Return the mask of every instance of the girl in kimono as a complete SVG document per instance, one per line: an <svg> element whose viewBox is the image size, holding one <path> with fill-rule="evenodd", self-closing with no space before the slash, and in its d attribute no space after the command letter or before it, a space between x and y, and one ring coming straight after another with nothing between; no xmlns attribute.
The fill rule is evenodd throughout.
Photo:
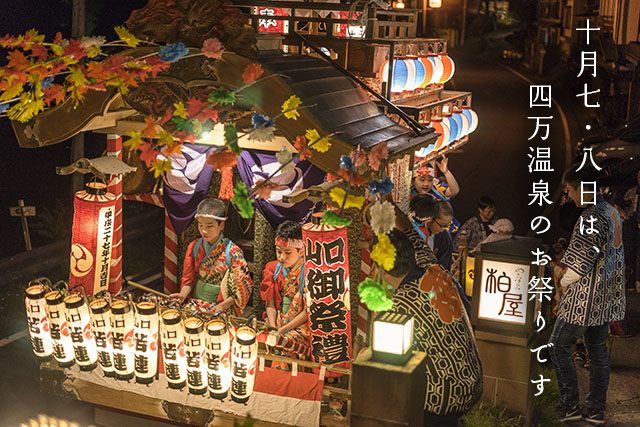
<svg viewBox="0 0 640 427"><path fill-rule="evenodd" d="M185 258L180 292L170 296L178 298L181 302L188 298L196 299L196 306L207 308L211 311L218 312L226 311L234 315L241 315L250 297L253 282L248 273L246 261L240 248L223 235L226 208L223 202L217 199L206 199L199 203L195 215L201 237L191 242L187 248Z"/></svg>
<svg viewBox="0 0 640 427"><path fill-rule="evenodd" d="M260 289L261 298L265 301L267 322L270 326L278 328L278 334L308 347L310 334L307 322L308 314L305 302L304 275L304 263L302 233L302 227L298 223L291 221L285 221L278 226L275 233L275 241L277 260L266 264Z"/></svg>

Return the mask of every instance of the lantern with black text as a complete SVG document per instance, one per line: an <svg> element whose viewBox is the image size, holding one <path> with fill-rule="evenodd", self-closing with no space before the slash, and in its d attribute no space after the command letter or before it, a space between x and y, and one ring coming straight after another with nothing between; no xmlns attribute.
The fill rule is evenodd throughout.
<svg viewBox="0 0 640 427"><path fill-rule="evenodd" d="M82 371L89 371L95 369L97 365L98 354L91 325L91 318L88 305L83 297L77 294L72 294L64 297L65 309L65 315L69 329L75 356L75 360Z"/></svg>
<svg viewBox="0 0 640 427"><path fill-rule="evenodd" d="M53 355L55 359L61 367L71 367L74 363L74 351L68 325L65 315L65 305L64 303L65 293L59 290L49 291L45 296L47 318L49 322L50 334L53 341Z"/></svg>
<svg viewBox="0 0 640 427"><path fill-rule="evenodd" d="M53 352L53 343L49 331L49 324L46 312L46 307L45 296L46 290L43 284L35 284L27 288L25 301L28 325L32 344L32 349L36 356L43 360L49 360Z"/></svg>
<svg viewBox="0 0 640 427"><path fill-rule="evenodd" d="M216 318L209 321L206 325L206 349L208 388L211 398L223 399L227 396L231 381L230 364L230 340L228 328L224 319Z"/></svg>
<svg viewBox="0 0 640 427"><path fill-rule="evenodd" d="M349 271L347 228L343 226L332 226L308 223L304 225L302 231L305 253L306 301L309 313L309 326L313 361L321 364L349 368L351 357L351 327ZM341 375L327 372L327 376Z"/></svg>
<svg viewBox="0 0 640 427"><path fill-rule="evenodd" d="M184 344L183 326L181 320L180 311L173 309L167 309L161 315L161 331L162 337L161 342L163 354L164 369L169 388L174 389L181 389L186 385L187 375Z"/></svg>
<svg viewBox="0 0 640 427"><path fill-rule="evenodd" d="M406 314L387 311L381 313L374 319L373 326L373 338L372 347L373 359L380 362L401 365L405 364L412 354L411 350L413 338L413 318Z"/></svg>
<svg viewBox="0 0 640 427"><path fill-rule="evenodd" d="M135 323L135 315L131 303L125 300L118 300L113 302L111 309L111 323L113 354L114 369L116 374L116 379L124 381L128 381L134 377L134 359L135 341L134 337Z"/></svg>
<svg viewBox="0 0 640 427"><path fill-rule="evenodd" d="M206 376L207 372L207 367L205 357L205 341L204 324L201 319L194 317L189 317L184 324L185 330L184 341L187 363L187 383L189 387L189 392L193 394L205 394L207 390Z"/></svg>
<svg viewBox="0 0 640 427"><path fill-rule="evenodd" d="M231 371L232 375L231 386L231 395L233 400L238 403L246 403L253 391L258 349L258 343L256 339L256 331L252 328L248 326L241 326L237 331L233 346Z"/></svg>
<svg viewBox="0 0 640 427"><path fill-rule="evenodd" d="M137 307L135 331L135 356L134 364L135 368L136 382L146 384L153 382L154 377L157 373L157 369L158 357L157 353L158 349L158 316L156 303L152 301L146 301L138 303Z"/></svg>
<svg viewBox="0 0 640 427"><path fill-rule="evenodd" d="M86 184L86 190L78 191L74 198L74 215L70 261L70 286L82 285L88 295L94 295L109 288L109 281L112 239L114 228L116 197L111 193L107 192L106 184L99 182L91 182Z"/></svg>
<svg viewBox="0 0 640 427"><path fill-rule="evenodd" d="M115 373L113 361L113 351L111 325L111 309L108 301L101 298L93 300L89 305L92 319L92 326L98 353L98 362L105 375L109 377L114 377Z"/></svg>

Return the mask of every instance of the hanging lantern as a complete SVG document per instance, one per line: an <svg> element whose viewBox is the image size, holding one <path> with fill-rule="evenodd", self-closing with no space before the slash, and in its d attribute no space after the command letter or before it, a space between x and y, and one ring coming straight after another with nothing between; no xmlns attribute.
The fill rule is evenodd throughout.
<svg viewBox="0 0 640 427"><path fill-rule="evenodd" d="M164 368L169 388L174 389L181 389L186 385L187 375L183 334L183 328L179 311L174 309L168 309L163 312L161 316L161 329L162 337L161 341L163 354Z"/></svg>
<svg viewBox="0 0 640 427"><path fill-rule="evenodd" d="M449 111L443 114L442 122L449 127L449 140L443 145L446 146L454 142L457 138L459 128L456 122L452 119L452 115Z"/></svg>
<svg viewBox="0 0 640 427"><path fill-rule="evenodd" d="M434 127L435 132L440 134L436 140L436 144L434 150L438 150L447 144L450 138L450 131L448 125L444 123L441 117L433 116L430 125L433 129Z"/></svg>
<svg viewBox="0 0 640 427"><path fill-rule="evenodd" d="M462 120L461 118L461 114L456 114L452 112L449 112L447 116L453 121L455 122L457 129L457 133L456 137L454 141L458 140L464 136L463 129L464 125Z"/></svg>
<svg viewBox="0 0 640 427"><path fill-rule="evenodd" d="M423 64L425 71L425 75L423 80L419 87L423 89L430 84L432 79L434 70L433 63L429 60L428 55L419 55L419 61Z"/></svg>
<svg viewBox="0 0 640 427"><path fill-rule="evenodd" d="M64 303L65 293L60 290L49 291L45 296L46 304L46 312L49 323L51 337L53 341L53 355L59 366L65 368L74 365L74 352L67 321L65 315L65 305Z"/></svg>
<svg viewBox="0 0 640 427"><path fill-rule="evenodd" d="M461 109L455 106L453 111L454 111L452 116L454 119L457 118L460 120L462 130L461 134L461 138L465 136L469 133L470 122L468 118L463 114Z"/></svg>
<svg viewBox="0 0 640 427"><path fill-rule="evenodd" d="M50 360L53 353L53 344L49 330L49 324L46 312L46 308L45 296L46 290L44 285L40 284L35 284L27 288L25 301L28 325L31 339L32 349L36 356L44 361Z"/></svg>
<svg viewBox="0 0 640 427"><path fill-rule="evenodd" d="M468 134L470 134L474 132L478 125L478 117L477 113L468 106L463 106L462 109L462 114L464 114L469 120L470 124Z"/></svg>
<svg viewBox="0 0 640 427"><path fill-rule="evenodd" d="M152 301L145 301L137 304L136 320L135 325L135 341L134 366L137 383L146 384L152 383L157 372L158 356L158 316L156 303Z"/></svg>
<svg viewBox="0 0 640 427"><path fill-rule="evenodd" d="M128 381L132 379L134 375L134 356L135 344L134 340L135 320L135 316L130 302L125 300L116 300L111 306L111 324L114 370L116 374L116 379L124 381Z"/></svg>
<svg viewBox="0 0 640 427"><path fill-rule="evenodd" d="M429 154L433 151L435 150L436 145L435 143L429 145L425 147L423 147L416 151L414 153L417 158L424 159Z"/></svg>
<svg viewBox="0 0 640 427"><path fill-rule="evenodd" d="M426 74L425 68L423 64L417 56L408 56L406 60L412 63L415 69L415 75L414 80L412 86L413 87L412 91L419 89L425 78L425 72Z"/></svg>
<svg viewBox="0 0 640 427"><path fill-rule="evenodd" d="M91 371L97 367L98 354L91 325L91 317L89 312L89 308L84 298L78 294L72 294L64 297L65 309L65 316L70 332L76 362L82 371Z"/></svg>
<svg viewBox="0 0 640 427"><path fill-rule="evenodd" d="M399 60L403 61L407 68L407 78L403 90L403 92L409 93L413 92L415 88L414 84L416 75L416 70L415 63L407 57L403 57Z"/></svg>
<svg viewBox="0 0 640 427"><path fill-rule="evenodd" d="M190 393L198 395L205 394L207 390L207 384L205 381L206 376L205 341L204 324L201 319L194 317L190 317L184 322L185 331L184 338L184 342L187 364L187 381Z"/></svg>
<svg viewBox="0 0 640 427"><path fill-rule="evenodd" d="M442 0L429 0L428 3L428 7L432 9L440 8L442 5Z"/></svg>
<svg viewBox="0 0 640 427"><path fill-rule="evenodd" d="M113 364L113 351L111 325L111 309L109 303L106 299L99 298L94 300L89 304L92 320L91 322L96 344L98 355L98 362L106 377L115 377L115 372Z"/></svg>
<svg viewBox="0 0 640 427"><path fill-rule="evenodd" d="M434 53L430 52L428 55L428 59L429 59L433 66L433 72L432 77L429 84L438 84L443 75L444 71L444 67L441 59Z"/></svg>
<svg viewBox="0 0 640 427"><path fill-rule="evenodd" d="M393 68L393 74L391 88L391 93L401 93L404 89L407 82L408 74L407 66L404 60L400 59L394 59ZM389 59L382 64L380 71L381 79L383 82L388 84L388 75Z"/></svg>
<svg viewBox="0 0 640 427"><path fill-rule="evenodd" d="M443 64L443 75L438 83L443 84L450 80L453 76L455 72L455 64L451 58L446 52L441 52L438 56Z"/></svg>
<svg viewBox="0 0 640 427"><path fill-rule="evenodd" d="M232 363L232 371L231 392L232 400L238 403L246 403L253 391L257 359L258 345L256 338L256 331L252 328L248 326L241 326L237 331L233 346Z"/></svg>
<svg viewBox="0 0 640 427"><path fill-rule="evenodd" d="M230 340L228 328L224 319L218 318L214 318L206 324L206 348L208 389L211 397L217 399L223 400L227 396L231 381L230 362Z"/></svg>
<svg viewBox="0 0 640 427"><path fill-rule="evenodd" d="M99 182L91 182L86 184L86 189L76 193L74 199L74 210L73 231L70 262L70 286L82 285L88 295L94 295L101 291L108 290L111 258L111 248L114 225L116 198L112 193L108 193L106 184Z"/></svg>

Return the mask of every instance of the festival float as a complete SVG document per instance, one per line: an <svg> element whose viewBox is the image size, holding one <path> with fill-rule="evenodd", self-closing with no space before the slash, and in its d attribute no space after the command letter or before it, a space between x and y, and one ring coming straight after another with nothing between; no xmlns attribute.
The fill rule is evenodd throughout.
<svg viewBox="0 0 640 427"><path fill-rule="evenodd" d="M35 31L0 39L0 45L9 50L9 62L0 75L0 112L11 120L20 147L37 148L61 142L82 131L106 134L106 156L59 167L58 174L90 173L86 189L76 194L69 278L54 284L42 277L28 285L25 302L34 355L41 359L42 390L134 414L199 425L218 424L251 416L261 425L366 425L361 408L354 412L354 360L364 347L373 346L374 360L409 366L399 374L424 375L424 366L411 351L411 318L372 314L390 309L390 302L375 266L395 257L395 249L382 238L370 251L368 241L394 227L395 207L406 213L410 197L411 172L416 161L431 161L465 144L479 121L471 106L471 94L443 89L456 70L443 39L417 39L411 12L333 3L305 3L305 12L295 11L296 2L239 1L234 3L198 0L179 2L152 0L144 8L133 12L125 26L115 28L120 40L110 42L100 37L46 40ZM193 222L196 205L207 196L229 201L226 234L244 250L254 282L252 303L241 313L213 314L205 303L182 306L168 296L178 290L185 248L198 232ZM273 228L286 218L303 223L305 285L311 338L305 346L278 335L263 319L259 287L264 266L273 256ZM165 247L163 289L152 289L126 279L122 266L122 200L137 200L165 210ZM361 209L370 204L371 224L364 224ZM420 392L410 399L421 412ZM379 16L410 17L386 22ZM275 369L275 363L286 363L288 370ZM312 25L297 33L300 22ZM236 6L250 7L246 16Z"/></svg>

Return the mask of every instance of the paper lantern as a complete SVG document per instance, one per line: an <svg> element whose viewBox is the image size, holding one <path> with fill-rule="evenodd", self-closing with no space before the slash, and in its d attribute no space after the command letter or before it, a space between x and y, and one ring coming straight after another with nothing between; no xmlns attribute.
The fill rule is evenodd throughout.
<svg viewBox="0 0 640 427"><path fill-rule="evenodd" d="M116 379L123 381L130 381L134 376L134 362L135 340L134 336L135 330L135 315L130 302L125 300L116 300L111 306L111 323L113 354L114 368L116 375Z"/></svg>
<svg viewBox="0 0 640 427"><path fill-rule="evenodd" d="M94 295L101 291L108 290L111 258L111 248L114 225L116 198L112 193L107 192L106 184L99 182L91 182L86 185L86 189L76 193L74 199L74 214L70 263L70 286L82 285L88 295Z"/></svg>
<svg viewBox="0 0 640 427"><path fill-rule="evenodd" d="M184 343L186 355L187 367L187 382L190 393L198 395L205 394L207 390L205 350L206 350L205 343L204 323L201 319L194 317L189 317L184 324Z"/></svg>
<svg viewBox="0 0 640 427"><path fill-rule="evenodd" d="M53 353L53 343L49 331L49 324L46 312L46 307L45 296L46 290L43 284L35 284L27 288L25 301L28 325L31 339L32 349L35 355L42 360L50 360Z"/></svg>
<svg viewBox="0 0 640 427"><path fill-rule="evenodd" d="M456 122L452 118L452 114L449 112L443 114L442 122L449 128L449 140L443 145L446 146L452 143L456 140L458 136L459 128Z"/></svg>
<svg viewBox="0 0 640 427"><path fill-rule="evenodd" d="M422 90L423 89L430 84L433 76L434 67L433 69L433 63L429 60L428 55L419 55L419 60L423 65L425 69L425 75L423 81L419 86Z"/></svg>
<svg viewBox="0 0 640 427"><path fill-rule="evenodd" d="M421 148L414 153L416 157L424 159L427 155L434 151L436 145L435 143Z"/></svg>
<svg viewBox="0 0 640 427"><path fill-rule="evenodd" d="M231 376L231 394L232 400L238 403L246 403L253 391L257 358L258 347L258 343L256 339L256 331L252 328L248 326L241 326L237 331L233 346Z"/></svg>
<svg viewBox="0 0 640 427"><path fill-rule="evenodd" d="M227 397L229 388L231 383L230 359L231 355L230 348L230 338L228 328L224 319L218 318L214 318L206 324L206 351L207 367L208 389L211 397L217 399L221 400Z"/></svg>
<svg viewBox="0 0 640 427"><path fill-rule="evenodd" d="M64 297L65 309L65 315L71 338L74 351L75 360L81 371L91 371L97 367L97 361L98 357L96 344L91 326L91 318L88 305L83 297L77 294L72 294Z"/></svg>
<svg viewBox="0 0 640 427"><path fill-rule="evenodd" d="M406 57L402 57L401 59L407 67L407 78L402 92L412 93L415 88L416 70L416 66L414 61Z"/></svg>
<svg viewBox="0 0 640 427"><path fill-rule="evenodd" d="M462 109L462 114L464 114L469 120L470 124L468 134L470 134L474 132L478 125L478 116L476 112L469 107L467 106L463 106Z"/></svg>
<svg viewBox="0 0 640 427"><path fill-rule="evenodd" d="M429 0L428 3L428 7L433 9L440 8L442 5L442 0Z"/></svg>
<svg viewBox="0 0 640 427"><path fill-rule="evenodd" d="M160 327L161 325L162 340L161 338L165 375L170 389L182 389L186 385L187 375L183 331L183 326L181 320L180 311L173 309L169 309L162 312Z"/></svg>
<svg viewBox="0 0 640 427"><path fill-rule="evenodd" d="M420 88L425 78L426 71L424 65L417 56L408 56L407 59L409 61L414 65L415 69L415 75L413 85L413 89L411 90L416 90Z"/></svg>
<svg viewBox="0 0 640 427"><path fill-rule="evenodd" d="M440 84L444 84L452 78L455 72L455 64L451 58L448 54L443 52L438 55L443 65L443 74L439 82Z"/></svg>
<svg viewBox="0 0 640 427"><path fill-rule="evenodd" d="M469 119L463 113L462 115L462 111L460 108L454 107L454 111L452 116L455 120L457 117L460 121L462 131L461 132L461 137L465 136L469 133L470 123Z"/></svg>
<svg viewBox="0 0 640 427"><path fill-rule="evenodd" d="M433 72L432 77L429 84L438 84L443 75L444 71L444 67L442 61L439 56L434 53L429 53L428 56L429 61L433 64Z"/></svg>
<svg viewBox="0 0 640 427"><path fill-rule="evenodd" d="M400 59L394 59L393 68L393 74L391 88L391 93L401 93L404 89L407 82L408 74L407 66L404 60ZM388 84L388 74L389 60L386 60L381 67L380 72L381 79L383 82Z"/></svg>
<svg viewBox="0 0 640 427"><path fill-rule="evenodd" d="M67 321L65 315L65 303L64 305L65 292L58 290L48 292L45 296L46 304L46 312L50 330L50 335L53 342L53 356L60 366L64 368L74 365L74 352Z"/></svg>
<svg viewBox="0 0 640 427"><path fill-rule="evenodd" d="M156 303L152 301L144 301L137 304L137 309L135 317L135 339L134 368L137 383L146 384L152 383L157 372L158 356L158 328L159 330L157 307Z"/></svg>
<svg viewBox="0 0 640 427"><path fill-rule="evenodd" d="M348 245L346 226L331 226L308 223L303 226L303 238L305 249L306 300L309 308L309 326L313 361L321 364L349 368L351 357L351 326ZM328 372L327 376L336 376ZM317 215L313 221L319 220Z"/></svg>
<svg viewBox="0 0 640 427"><path fill-rule="evenodd" d="M399 365L403 365L408 361L412 354L411 350L413 338L413 318L406 314L391 312L381 312L374 320L373 325L372 358L377 361Z"/></svg>
<svg viewBox="0 0 640 427"><path fill-rule="evenodd" d="M437 150L448 144L450 137L450 132L448 124L443 123L442 117L434 116L431 121L430 125L436 132L440 134L436 140L436 144L434 150Z"/></svg>
<svg viewBox="0 0 640 427"><path fill-rule="evenodd" d="M105 299L100 298L92 300L89 306L92 320L91 322L95 339L98 355L98 362L106 377L115 377L115 373L113 359L113 349L111 325L111 308L109 302Z"/></svg>
<svg viewBox="0 0 640 427"><path fill-rule="evenodd" d="M457 115L451 112L449 112L445 115L448 119L449 117L450 122L452 121L455 123L455 127L457 131L455 136L454 141L458 140L464 136L463 131L463 122L461 118L460 119L461 114Z"/></svg>

